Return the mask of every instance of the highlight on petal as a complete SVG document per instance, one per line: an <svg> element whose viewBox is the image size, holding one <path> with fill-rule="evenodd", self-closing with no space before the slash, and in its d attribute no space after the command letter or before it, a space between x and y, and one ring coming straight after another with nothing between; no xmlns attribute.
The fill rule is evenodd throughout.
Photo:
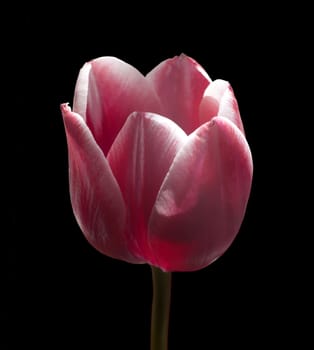
<svg viewBox="0 0 314 350"><path fill-rule="evenodd" d="M218 79L210 83L210 84L205 91L203 98L200 104L199 111L199 117L200 125L206 122L211 120L214 116L222 116L227 118L230 120L244 133L243 126L239 110L237 101L234 95L231 85L226 81Z"/></svg>
<svg viewBox="0 0 314 350"><path fill-rule="evenodd" d="M187 136L182 129L169 119L156 114L148 113L136 112L130 115L113 144L108 154L108 161L115 177L120 187L127 210L126 227L126 235L130 241L130 249L136 254L148 262L152 263L152 253L150 247L147 243L147 224L160 187L172 163L175 156L186 140Z"/></svg>
<svg viewBox="0 0 314 350"><path fill-rule="evenodd" d="M135 111L144 111L160 113L160 106L159 99L151 85L140 72L130 65L117 58L108 56L98 58L85 64L81 70L76 84L74 100L74 111L82 115L93 134L96 141L106 156L114 140L124 123L129 114Z"/></svg>
<svg viewBox="0 0 314 350"><path fill-rule="evenodd" d="M149 73L147 74L146 79L151 82L159 97L161 102L162 108L161 114L171 119L176 123L188 134L194 131L199 125L198 111L204 92L210 81L210 79L204 69L195 61L191 58L182 54L171 59L167 59L161 63Z"/></svg>
<svg viewBox="0 0 314 350"><path fill-rule="evenodd" d="M141 263L142 261L135 257L129 252L124 234L126 221L126 210L120 190L106 159L87 126L83 118L78 114L71 111L67 104L62 104L61 109L63 116L67 139L68 146L70 193L72 206L76 219L86 238L97 250L108 256L134 263Z"/></svg>
<svg viewBox="0 0 314 350"><path fill-rule="evenodd" d="M189 135L188 140L177 155L161 188L156 200L149 223L149 240L156 257L157 265L165 271L193 271L207 266L223 254L233 241L240 228L244 215L250 191L253 167L250 150L245 138L240 130L226 118L216 117L196 130L193 134Z"/></svg>

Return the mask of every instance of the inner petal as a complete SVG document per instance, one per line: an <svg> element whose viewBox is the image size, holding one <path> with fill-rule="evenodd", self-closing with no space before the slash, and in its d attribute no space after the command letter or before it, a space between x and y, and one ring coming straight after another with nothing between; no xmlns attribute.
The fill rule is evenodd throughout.
<svg viewBox="0 0 314 350"><path fill-rule="evenodd" d="M153 89L140 72L130 65L114 57L102 57L85 64L81 70L76 84L74 102L74 110L78 112L83 117L105 155L107 154L116 136L122 127L127 117L134 111L146 111L160 113L160 106L158 97Z"/></svg>
<svg viewBox="0 0 314 350"><path fill-rule="evenodd" d="M145 77L151 82L160 99L162 110L162 114L174 120L188 135L199 126L199 121L198 114L199 106L206 88L210 82L210 79L202 67L195 61L191 58L185 55L182 55L166 60L161 63Z"/></svg>
<svg viewBox="0 0 314 350"><path fill-rule="evenodd" d="M229 82L221 79L217 79L210 84L205 91L203 98L200 104L199 111L199 117L200 125L205 123L209 121L214 117L221 116L225 117L231 121L244 133L243 125L241 119L238 104L233 92L232 88Z"/></svg>

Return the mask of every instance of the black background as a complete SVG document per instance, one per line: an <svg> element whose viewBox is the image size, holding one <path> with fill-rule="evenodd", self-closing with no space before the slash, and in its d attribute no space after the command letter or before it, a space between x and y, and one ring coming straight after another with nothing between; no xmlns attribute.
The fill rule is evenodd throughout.
<svg viewBox="0 0 314 350"><path fill-rule="evenodd" d="M75 82L80 68L87 60L106 55L116 56L133 65L145 74L163 60L183 52L197 60L213 79L221 78L230 81L238 100L247 138L252 150L254 165L253 185L245 219L236 240L223 257L205 269L191 273L174 273L168 349L264 348L300 341L298 313L300 298L291 292L298 280L292 264L293 257L288 248L290 238L285 223L290 215L288 202L292 189L287 195L286 186L282 181L281 170L286 165L290 146L279 139L285 131L277 119L282 117L278 112L281 99L278 87L286 45L291 38L286 26L290 20L281 16L282 23L278 26L278 13L260 6L243 9L226 7L215 9L211 6L182 6L174 10L163 4L127 8L119 3L116 9L108 8L101 8L84 6L78 15L71 9L37 8L32 11L13 13L6 29L3 72L6 82L5 125L1 134L5 141L3 190L5 207L3 241L5 263L5 299L0 311L5 326L1 344L4 349L27 348L75 348L80 345L87 349L149 349L150 313L152 292L150 268L145 265L132 265L103 256L87 243L73 217L68 190L66 140L59 105L64 102L72 103Z"/></svg>

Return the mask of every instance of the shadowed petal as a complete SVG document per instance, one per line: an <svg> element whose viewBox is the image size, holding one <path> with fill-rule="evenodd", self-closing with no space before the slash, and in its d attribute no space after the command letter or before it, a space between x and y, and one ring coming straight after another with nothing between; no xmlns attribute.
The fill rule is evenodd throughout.
<svg viewBox="0 0 314 350"><path fill-rule="evenodd" d="M92 134L81 116L71 111L67 104L62 104L61 109L63 115L66 132L68 147L70 192L72 205L75 216L84 234L89 242L102 253L115 258L135 263L140 263L141 261L133 256L129 251L127 246L127 242L124 236L126 211L120 190L103 153L95 141Z"/></svg>
<svg viewBox="0 0 314 350"><path fill-rule="evenodd" d="M159 115L148 113L133 113L127 120L124 126L119 133L108 154L108 161L115 177L119 185L128 211L127 215L126 234L133 242L133 250L138 255L151 263L152 255L149 245L147 243L147 224L151 211L156 199L157 194L175 156L186 140L188 136L177 125L170 120Z"/></svg>
<svg viewBox="0 0 314 350"><path fill-rule="evenodd" d="M222 116L227 118L233 122L242 132L244 132L237 101L235 97L232 89L229 82L219 79L217 79L210 84L205 91L203 98L200 105L199 111L199 115L200 125L206 122L211 120L214 116Z"/></svg>
<svg viewBox="0 0 314 350"><path fill-rule="evenodd" d="M140 72L130 65L114 57L101 57L85 64L81 70L76 84L73 111L82 115L93 134L96 141L106 155L120 129L123 125L127 117L134 111L145 111L159 113L160 109L159 100L154 90L151 85Z"/></svg>
<svg viewBox="0 0 314 350"><path fill-rule="evenodd" d="M199 125L198 111L204 92L210 81L210 79L202 67L195 61L184 54L164 61L149 73L146 77L153 85L161 101L162 109L161 114L171 119L176 123L188 134L195 130Z"/></svg>
<svg viewBox="0 0 314 350"><path fill-rule="evenodd" d="M226 118L218 117L203 125L187 138L188 140L177 155L158 195L149 223L149 237L152 248L156 255L157 265L167 271L190 271L199 269L208 265L224 253L230 245L238 232L243 219L250 191L253 167L249 147L242 133L235 125Z"/></svg>

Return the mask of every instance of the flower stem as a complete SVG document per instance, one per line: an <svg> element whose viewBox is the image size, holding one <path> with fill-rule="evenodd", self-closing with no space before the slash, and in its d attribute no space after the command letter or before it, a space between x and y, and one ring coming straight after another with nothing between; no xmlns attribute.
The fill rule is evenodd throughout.
<svg viewBox="0 0 314 350"><path fill-rule="evenodd" d="M151 266L152 270L153 288L152 316L151 319L151 350L168 350L168 339L169 317L170 310L171 290L171 273L164 272L159 269L155 267Z"/></svg>

